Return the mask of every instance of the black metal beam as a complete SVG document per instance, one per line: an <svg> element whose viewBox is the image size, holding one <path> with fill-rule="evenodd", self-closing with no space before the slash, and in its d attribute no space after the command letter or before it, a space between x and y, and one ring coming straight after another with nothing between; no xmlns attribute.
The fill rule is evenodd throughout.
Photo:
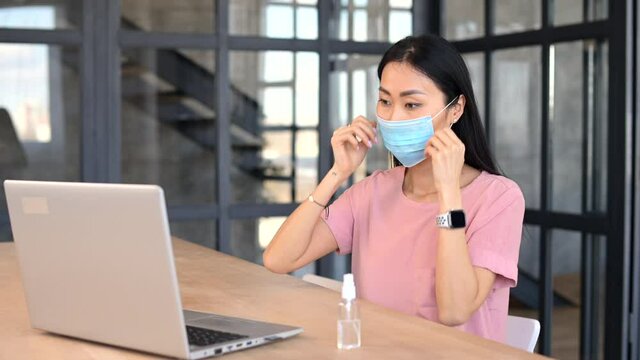
<svg viewBox="0 0 640 360"><path fill-rule="evenodd" d="M208 204L204 205L195 205L175 206L171 206L167 208L168 216L172 221L191 220L216 219L219 215L219 208L217 204Z"/></svg>
<svg viewBox="0 0 640 360"><path fill-rule="evenodd" d="M277 204L254 204L247 203L243 204L234 204L229 207L228 214L231 219L240 219L255 218L267 216L289 216L295 209L299 205L295 203Z"/></svg>
<svg viewBox="0 0 640 360"><path fill-rule="evenodd" d="M381 55L392 45L387 42L368 42L346 41L330 40L328 46L329 44L329 51L332 53L346 53L369 54Z"/></svg>
<svg viewBox="0 0 640 360"><path fill-rule="evenodd" d="M148 32L136 30L131 30L121 29L118 34L119 44L124 48L165 48L174 49L178 48L187 49L212 49L217 47L218 43L216 35L212 34L194 34Z"/></svg>
<svg viewBox="0 0 640 360"><path fill-rule="evenodd" d="M318 137L319 151L318 174L318 180L321 180L331 167L333 159L330 142L332 131L329 120L330 114L329 108L330 104L329 99L330 53L329 24L331 13L332 1L318 1L319 27L318 31L319 37L319 126ZM337 259L336 254L331 254L316 261L316 273L323 276L330 277L334 277L334 264Z"/></svg>
<svg viewBox="0 0 640 360"><path fill-rule="evenodd" d="M413 18L413 35L434 34L440 35L441 31L441 18L442 14L441 0L426 0L422 1L414 1L412 10Z"/></svg>
<svg viewBox="0 0 640 360"><path fill-rule="evenodd" d="M119 43L125 48L143 47L148 48L180 48L215 49L219 48L219 39L217 35L147 32L132 30L121 30L118 35ZM243 36L228 36L228 49L233 50L260 51L290 51L321 52L321 40L281 39ZM387 42L366 42L333 40L327 39L328 48L330 53L382 54L392 45Z"/></svg>
<svg viewBox="0 0 640 360"><path fill-rule="evenodd" d="M228 24L229 2L224 0L216 0L216 27L218 38L217 59L216 64L215 99L217 118L217 152L218 156L216 160L217 184L217 195L219 208L223 210L219 212L217 232L216 248L226 253L231 253L231 223L227 210L231 202L231 191L232 187L229 168L232 162L231 146L229 132L231 123L230 118L230 110L228 102L230 95L229 53L228 34L229 28Z"/></svg>
<svg viewBox="0 0 640 360"><path fill-rule="evenodd" d="M582 234L581 242L581 289L580 324L580 359L598 359L599 337L598 315L599 292L595 291L600 288L598 283L599 279L599 252L598 254L599 237L589 234Z"/></svg>
<svg viewBox="0 0 640 360"><path fill-rule="evenodd" d="M10 232L11 231L10 222L10 220L8 212L6 209L0 209L0 230L5 227L8 227ZM0 242L3 242L5 239L0 238ZM10 242L14 239L10 238L9 240Z"/></svg>
<svg viewBox="0 0 640 360"><path fill-rule="evenodd" d="M480 114L483 115L485 132L489 146L493 149L495 143L492 134L492 123L491 119L492 113L492 85L493 81L492 76L493 72L492 68L493 60L493 51L489 48L483 49L484 57L484 90L485 94L484 101L484 114ZM494 0L485 0L484 4L485 8L484 21L485 19L485 32L487 37L492 36L493 35L494 11L493 13L494 5Z"/></svg>
<svg viewBox="0 0 640 360"><path fill-rule="evenodd" d="M604 356L608 359L628 359L629 338L630 282L630 256L631 202L627 196L631 187L630 167L632 148L627 136L630 132L632 119L631 114L631 105L632 83L629 79L631 74L631 60L630 55L633 48L631 31L633 23L633 1L629 0L609 1L610 32L609 47L608 138L608 148L607 207L610 226L606 246L607 259L606 270L606 288L607 300L605 304L605 343Z"/></svg>
<svg viewBox="0 0 640 360"><path fill-rule="evenodd" d="M546 44L550 44L558 42L572 41L591 38L598 39L606 38L609 34L608 20L601 20L593 22L555 27L540 28L541 29L509 34L497 35L492 35L481 38L457 41L452 42L455 47L461 52L475 52L488 50L495 50L507 48Z"/></svg>
<svg viewBox="0 0 640 360"><path fill-rule="evenodd" d="M80 93L81 109L81 156L81 181L95 182L100 181L99 173L100 155L104 155L99 153L97 137L98 130L96 120L94 116L97 111L97 103L101 100L96 97L94 76L95 72L95 48L94 41L97 31L94 25L95 16L99 16L95 1L91 0L83 0L82 29L82 41L83 45L81 51L81 89Z"/></svg>
<svg viewBox="0 0 640 360"><path fill-rule="evenodd" d="M229 37L229 48L233 50L272 50L295 51L319 51L319 44L317 40L287 39L281 39L258 37L238 36Z"/></svg>
<svg viewBox="0 0 640 360"><path fill-rule="evenodd" d="M524 222L527 224L543 226L549 228L553 228L580 231L597 234L606 234L609 229L608 217L604 214L578 214L562 213L550 211L527 209L525 212Z"/></svg>
<svg viewBox="0 0 640 360"><path fill-rule="evenodd" d="M630 344L629 351L629 359L640 359L640 321L639 317L640 311L640 199L640 166L638 166L640 159L640 128L636 120L632 133L631 131L633 148L634 160L631 164L631 171L634 175L634 180L635 186L631 189L631 193L628 198L633 199L634 204L633 209L633 215L631 224L632 238L632 249L631 253L632 265L630 277L631 291L631 313L629 323L629 340ZM640 108L640 29L639 23L640 19L640 6L635 6L635 8L627 11L635 13L634 23L635 27L632 52L634 57L633 64L633 76L629 76L630 81L632 81L633 100L632 105L632 113L636 119Z"/></svg>
<svg viewBox="0 0 640 360"><path fill-rule="evenodd" d="M539 352L546 355L551 355L551 345L553 329L552 319L553 305L553 286L552 251L552 240L550 232L546 227L540 227L540 274L539 278L541 282L542 291L540 292L538 301L541 305L541 310L539 314L539 319L541 326L538 349Z"/></svg>
<svg viewBox="0 0 640 360"><path fill-rule="evenodd" d="M318 126L300 126L293 124L291 125L270 125L262 126L261 129L266 132L269 131L269 132L294 131L316 131L318 130Z"/></svg>
<svg viewBox="0 0 640 360"><path fill-rule="evenodd" d="M83 35L80 31L74 30L41 30L19 29L0 29L0 43L32 43L39 44L62 45L80 45L83 40ZM85 11L90 13L90 10Z"/></svg>
<svg viewBox="0 0 640 360"><path fill-rule="evenodd" d="M539 352L546 355L551 355L553 302L553 291L552 242L551 231L544 223L540 228L540 277L543 290L540 294L541 309L539 316L541 327L539 346ZM550 153L549 128L550 111L549 107L550 99L550 78L550 43L545 41L542 45L541 64L542 71L541 88L541 114L541 155L540 170L541 182L540 207L543 213L547 213L549 209L549 195L553 193L551 187L552 177L550 170ZM541 9L542 13L542 27L537 34L537 43L548 38L553 33L549 28L549 0L543 0ZM518 40L526 40L511 37L505 39ZM503 40L504 44L510 43Z"/></svg>
<svg viewBox="0 0 640 360"><path fill-rule="evenodd" d="M598 294L593 292L597 287L597 253L595 249L597 236L582 232L581 237L581 290L580 323L580 359L597 359L598 339L599 329L597 319L594 315L598 305ZM582 154L581 165L582 171L580 187L581 191L581 209L584 214L592 210L589 199L591 181L590 176L594 174L592 170L593 156L592 126L595 114L590 102L595 101L595 92L591 86L593 78L597 76L595 69L595 56L596 48L583 41L582 54L582 85L581 89L582 109ZM589 0L583 0L583 18L587 18Z"/></svg>
<svg viewBox="0 0 640 360"><path fill-rule="evenodd" d="M95 138L97 153L97 166L96 180L107 182L121 182L120 165L121 153L120 106L120 49L117 43L117 32L120 25L120 1L96 1L92 8L93 12L93 19L92 41L84 46L93 46L94 71L90 80L99 87L94 85L84 91L92 91L94 97L91 116L95 125ZM87 84L87 80L82 83Z"/></svg>

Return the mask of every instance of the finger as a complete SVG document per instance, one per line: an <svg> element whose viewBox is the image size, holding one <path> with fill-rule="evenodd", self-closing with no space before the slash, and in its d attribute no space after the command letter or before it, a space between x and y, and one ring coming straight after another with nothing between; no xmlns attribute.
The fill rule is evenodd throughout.
<svg viewBox="0 0 640 360"><path fill-rule="evenodd" d="M346 142L351 142L351 138L352 139L354 140L356 145L358 144L357 140L354 138L353 133L350 128L351 127L345 126L344 126L335 130L332 137L332 142L337 142L335 143L340 144Z"/></svg>
<svg viewBox="0 0 640 360"><path fill-rule="evenodd" d="M355 118L353 122L351 123L354 125L360 126L366 129L368 129L374 134L375 134L377 130L375 129L376 123L369 120L365 118L360 116L360 117Z"/></svg>
<svg viewBox="0 0 640 360"><path fill-rule="evenodd" d="M445 128L443 132L451 141L451 143L459 145L463 145L462 141L461 141L452 129L448 128Z"/></svg>
<svg viewBox="0 0 640 360"><path fill-rule="evenodd" d="M334 135L339 136L345 134L345 133L352 134L352 129L351 124L350 124L340 127L334 131Z"/></svg>
<svg viewBox="0 0 640 360"><path fill-rule="evenodd" d="M352 122L361 121L369 122L369 120L364 116L360 115L353 118Z"/></svg>
<svg viewBox="0 0 640 360"><path fill-rule="evenodd" d="M375 133L377 133L377 122L368 120L366 117L362 116L357 116L353 121L353 123L358 122L364 123L365 124L372 128Z"/></svg>
<svg viewBox="0 0 640 360"><path fill-rule="evenodd" d="M428 145L425 149L425 157L429 157L434 158L434 156L438 153L438 149L431 145Z"/></svg>
<svg viewBox="0 0 640 360"><path fill-rule="evenodd" d="M456 144L455 143L449 135L447 130L451 130L449 129L442 129L444 130L437 131L434 135L443 142L446 146L450 146L454 144Z"/></svg>
<svg viewBox="0 0 640 360"><path fill-rule="evenodd" d="M378 131L377 126L377 122L373 121L369 121L369 120L363 117L359 117L354 120L354 125L360 126L362 128L369 134L370 138L373 142L377 144L378 142L377 135Z"/></svg>
<svg viewBox="0 0 640 360"><path fill-rule="evenodd" d="M447 148L447 147L446 143L442 141L442 139L438 136L437 132L429 141L428 144L428 146L432 146L439 150L443 150Z"/></svg>
<svg viewBox="0 0 640 360"><path fill-rule="evenodd" d="M337 142L340 144L344 144L348 143L352 145L354 149L359 149L360 144L359 143L353 135L352 133L343 133L337 137Z"/></svg>
<svg viewBox="0 0 640 360"><path fill-rule="evenodd" d="M459 148L462 144L462 143L450 129L445 129L447 130L441 130L437 135L438 139L440 139L445 145L448 149L455 149Z"/></svg>
<svg viewBox="0 0 640 360"><path fill-rule="evenodd" d="M372 146L372 140L366 132L362 129L361 129L359 125L355 125L351 127L351 129L353 134L358 141L364 143L367 147L371 148Z"/></svg>
<svg viewBox="0 0 640 360"><path fill-rule="evenodd" d="M339 135L349 130L351 124L347 124L347 125L342 126L336 129L333 134L335 135Z"/></svg>
<svg viewBox="0 0 640 360"><path fill-rule="evenodd" d="M449 129L449 133L448 131L449 136L453 138L455 142L455 143L464 148L465 146L464 142L462 141L452 129Z"/></svg>
<svg viewBox="0 0 640 360"><path fill-rule="evenodd" d="M356 128L359 129L367 135L366 139L362 138L362 140L367 140L372 142L376 142L376 135L372 128L371 128L369 124L368 124L361 121L357 122L354 122L352 128Z"/></svg>

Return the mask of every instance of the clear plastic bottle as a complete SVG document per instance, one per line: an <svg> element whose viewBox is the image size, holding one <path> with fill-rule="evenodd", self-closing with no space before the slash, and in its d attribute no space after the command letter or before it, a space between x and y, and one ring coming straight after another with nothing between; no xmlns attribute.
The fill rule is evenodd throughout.
<svg viewBox="0 0 640 360"><path fill-rule="evenodd" d="M337 325L337 347L340 349L353 349L361 347L361 323L358 306L356 298L356 291L354 281L353 274L345 274L343 279L342 296L342 300L339 305L339 311Z"/></svg>

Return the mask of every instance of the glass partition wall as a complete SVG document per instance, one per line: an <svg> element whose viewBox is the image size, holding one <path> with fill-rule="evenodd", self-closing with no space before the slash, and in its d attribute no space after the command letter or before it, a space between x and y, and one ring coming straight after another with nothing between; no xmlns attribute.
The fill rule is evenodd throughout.
<svg viewBox="0 0 640 360"><path fill-rule="evenodd" d="M638 288L630 274L633 250L631 212L632 137L631 74L627 60L635 22L626 15L638 10L632 1L582 0L561 1L453 0L188 0L179 2L163 0L26 0L0 3L0 71L4 90L0 99L0 178L159 184L165 192L173 235L261 264L262 252L283 220L313 189L332 164L330 138L333 130L360 114L372 118L377 94L376 64L389 45L409 34L438 33L454 43L467 61L489 140L504 173L519 183L525 195L527 206L521 252L519 286L512 291L511 313L540 318L543 327L537 351L561 358L625 358L638 352L633 335L638 323L627 309L637 310ZM337 279L350 268L350 259L332 254L296 273L314 272ZM341 191L378 169L389 166L383 146L375 148ZM0 241L12 240L4 194L0 188Z"/></svg>

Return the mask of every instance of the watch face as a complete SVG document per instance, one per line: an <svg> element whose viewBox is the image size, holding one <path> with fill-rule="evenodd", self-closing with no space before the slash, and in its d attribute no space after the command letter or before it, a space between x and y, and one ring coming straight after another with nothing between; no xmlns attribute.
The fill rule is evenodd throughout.
<svg viewBox="0 0 640 360"><path fill-rule="evenodd" d="M455 210L450 212L451 223L451 227L454 228L462 228L466 226L465 216L464 212L459 210Z"/></svg>

